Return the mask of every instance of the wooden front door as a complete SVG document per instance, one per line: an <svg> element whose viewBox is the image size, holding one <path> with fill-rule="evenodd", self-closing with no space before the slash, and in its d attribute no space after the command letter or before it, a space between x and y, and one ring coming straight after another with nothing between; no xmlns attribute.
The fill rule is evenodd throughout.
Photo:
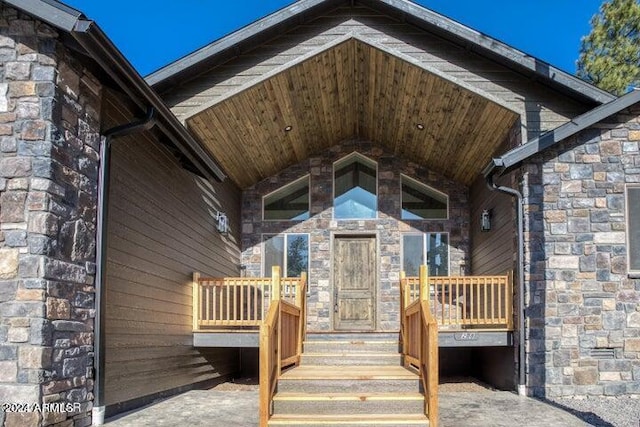
<svg viewBox="0 0 640 427"><path fill-rule="evenodd" d="M376 285L377 281L376 240L375 236L336 236L334 243L334 272L333 276L334 296L334 326L336 330L360 331L375 330Z"/></svg>

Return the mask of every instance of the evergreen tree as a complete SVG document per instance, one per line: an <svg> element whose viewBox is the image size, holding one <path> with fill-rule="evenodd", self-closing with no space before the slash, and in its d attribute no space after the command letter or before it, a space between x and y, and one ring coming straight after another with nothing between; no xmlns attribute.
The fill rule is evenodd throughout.
<svg viewBox="0 0 640 427"><path fill-rule="evenodd" d="M608 0L603 3L598 14L594 15L591 20L592 32L583 38L578 65L577 75L587 81L605 90L617 95L624 94L631 86L640 86L640 2L636 0Z"/></svg>

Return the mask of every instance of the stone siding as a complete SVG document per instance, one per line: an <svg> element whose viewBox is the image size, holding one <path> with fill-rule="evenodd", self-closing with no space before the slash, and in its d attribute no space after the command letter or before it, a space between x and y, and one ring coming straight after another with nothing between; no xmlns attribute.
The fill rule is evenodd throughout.
<svg viewBox="0 0 640 427"><path fill-rule="evenodd" d="M468 188L432 172L419 165L396 157L371 143L348 141L334 147L321 155L315 156L251 187L243 192L242 219L242 260L247 276L258 277L262 274L262 254L261 235L266 234L293 233L310 233L309 250L310 254L308 324L311 331L332 330L331 240L332 232L370 232L377 235L379 255L378 262L377 330L399 330L399 297L398 284L401 267L401 245L402 233L415 232L448 232L450 241L450 275L458 275L467 268L469 249L469 221ZM369 220L333 220L333 163L354 151L378 162L378 218ZM449 220L400 220L400 173L417 180L449 196ZM310 174L310 219L303 221L262 221L262 197L307 174Z"/></svg>
<svg viewBox="0 0 640 427"><path fill-rule="evenodd" d="M0 414L0 425L11 426L45 425L82 426L91 424L92 390L95 247L95 234L101 86L73 57L57 39L57 33L48 26L2 4L0 19L0 68L2 75L0 86L0 402L18 402L32 404L69 404L69 412L53 411Z"/></svg>
<svg viewBox="0 0 640 427"><path fill-rule="evenodd" d="M529 216L526 226L526 280L528 284L527 313L528 384L532 393L540 396L605 395L640 394L640 280L629 277L627 266L627 251L640 249L627 247L626 232L625 185L631 183L640 183L640 107L622 114L581 132L552 150L548 150L525 167L525 201Z"/></svg>

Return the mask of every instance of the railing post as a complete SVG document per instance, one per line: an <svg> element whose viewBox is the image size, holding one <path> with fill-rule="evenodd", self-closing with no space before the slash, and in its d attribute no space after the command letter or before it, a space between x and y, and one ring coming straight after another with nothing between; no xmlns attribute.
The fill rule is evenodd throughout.
<svg viewBox="0 0 640 427"><path fill-rule="evenodd" d="M297 355L299 364L303 348L302 344L306 334L305 330L306 326L306 287L307 273L302 271L299 284L296 290L296 305L300 310L300 315L298 328Z"/></svg>
<svg viewBox="0 0 640 427"><path fill-rule="evenodd" d="M302 306L302 302L303 296L302 294L304 290L302 289L304 284L306 283L306 272L302 272L300 280L296 289L295 302L296 306L301 308Z"/></svg>
<svg viewBox="0 0 640 427"><path fill-rule="evenodd" d="M430 289L428 277L428 267L425 265L420 265L419 272L420 296L420 301L430 301Z"/></svg>
<svg viewBox="0 0 640 427"><path fill-rule="evenodd" d="M505 292L505 305L507 321L507 329L512 331L514 329L513 306L515 300L513 293L513 287L514 275L512 270L509 270L507 277L507 284Z"/></svg>
<svg viewBox="0 0 640 427"><path fill-rule="evenodd" d="M262 324L260 327L259 360L259 423L260 427L267 427L270 414L270 367L270 344L269 340L270 336L270 329L268 325Z"/></svg>
<svg viewBox="0 0 640 427"><path fill-rule="evenodd" d="M400 274L400 299L401 297L400 306L400 313L401 337L403 363L405 367L409 367L409 362L405 359L408 353L409 343L408 344L409 339L407 327L406 314L406 309L410 302L410 288L407 283L406 278L406 272L402 271Z"/></svg>
<svg viewBox="0 0 640 427"><path fill-rule="evenodd" d="M280 266L272 266L272 277L271 275L272 280L271 299L275 301L280 299L281 295L281 285Z"/></svg>
<svg viewBox="0 0 640 427"><path fill-rule="evenodd" d="M194 331L199 330L199 284L200 274L194 271L192 279L192 313L193 317L192 326Z"/></svg>
<svg viewBox="0 0 640 427"><path fill-rule="evenodd" d="M277 353L276 357L277 361L276 378L280 377L282 362L281 364L282 356L282 312L280 311L277 317L277 321L275 326L276 330L277 344ZM281 297L281 285L280 266L272 266L272 301L279 301Z"/></svg>
<svg viewBox="0 0 640 427"><path fill-rule="evenodd" d="M437 323L432 320L427 324L428 332L428 364L427 368L428 372L427 382L428 396L428 414L430 425L437 427L438 419L438 392L439 358L438 353L439 349Z"/></svg>

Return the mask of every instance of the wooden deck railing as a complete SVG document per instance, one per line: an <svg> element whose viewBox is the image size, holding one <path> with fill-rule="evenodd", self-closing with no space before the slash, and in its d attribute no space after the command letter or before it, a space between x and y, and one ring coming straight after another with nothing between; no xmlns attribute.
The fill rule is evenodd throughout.
<svg viewBox="0 0 640 427"><path fill-rule="evenodd" d="M409 292L410 288L404 285L406 279L402 273L400 290L401 298L401 335L403 359L406 367L414 367L419 371L425 398L425 413L429 419L430 426L437 427L438 419L438 326L431 314L428 301L429 288L426 271L426 266L421 266L420 270L419 291L419 298L410 303L411 296Z"/></svg>
<svg viewBox="0 0 640 427"><path fill-rule="evenodd" d="M259 366L260 377L259 400L259 418L261 427L267 427L270 416L273 398L282 368L288 366L300 363L303 342L306 332L306 276L304 272L297 283L287 279L280 280L280 269L276 265L272 272L272 283L271 302L265 320L260 327L260 343ZM284 298L281 293L283 282L287 284L284 289L291 291L288 298L295 298L293 303ZM294 290L286 286L293 286Z"/></svg>
<svg viewBox="0 0 640 427"><path fill-rule="evenodd" d="M444 277L428 277L427 301L429 301L430 310L441 330L460 330L474 328L489 330L513 330L513 291L511 274L501 276L466 276ZM407 300L406 305L418 300L421 287L419 277L402 277L402 289Z"/></svg>
<svg viewBox="0 0 640 427"><path fill-rule="evenodd" d="M218 328L241 327L259 327L266 318L266 313L272 300L274 286L274 278L201 278L198 272L193 274L193 331L205 330L210 331ZM303 278L279 278L279 294L282 299L290 303L295 304Z"/></svg>

